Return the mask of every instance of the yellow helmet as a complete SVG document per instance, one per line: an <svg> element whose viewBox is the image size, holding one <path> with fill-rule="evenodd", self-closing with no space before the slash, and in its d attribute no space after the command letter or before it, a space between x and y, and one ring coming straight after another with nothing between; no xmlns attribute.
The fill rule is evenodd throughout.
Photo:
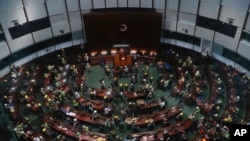
<svg viewBox="0 0 250 141"><path fill-rule="evenodd" d="M33 105L30 104L28 103L25 105L29 108Z"/></svg>
<svg viewBox="0 0 250 141"><path fill-rule="evenodd" d="M46 132L46 128L43 128L42 131L45 132Z"/></svg>

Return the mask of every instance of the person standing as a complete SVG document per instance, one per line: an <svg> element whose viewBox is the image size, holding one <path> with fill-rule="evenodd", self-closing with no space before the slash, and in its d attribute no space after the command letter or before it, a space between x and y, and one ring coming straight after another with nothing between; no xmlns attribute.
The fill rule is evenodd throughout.
<svg viewBox="0 0 250 141"><path fill-rule="evenodd" d="M92 120L96 121L98 116L97 110L94 110L93 114L92 112Z"/></svg>

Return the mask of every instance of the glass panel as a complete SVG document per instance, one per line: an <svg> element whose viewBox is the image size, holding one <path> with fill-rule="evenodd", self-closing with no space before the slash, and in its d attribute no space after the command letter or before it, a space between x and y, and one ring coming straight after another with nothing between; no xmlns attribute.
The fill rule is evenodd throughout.
<svg viewBox="0 0 250 141"><path fill-rule="evenodd" d="M242 34L242 39L246 40L250 42L250 34L246 32L243 31Z"/></svg>
<svg viewBox="0 0 250 141"><path fill-rule="evenodd" d="M226 48L223 48L223 51L222 56L223 56L233 61L235 61L236 53L235 52L230 50Z"/></svg>
<svg viewBox="0 0 250 141"><path fill-rule="evenodd" d="M236 60L235 61L239 64L246 69L250 71L250 64L249 66L250 62L250 61L242 56L238 54Z"/></svg>
<svg viewBox="0 0 250 141"><path fill-rule="evenodd" d="M169 31L168 30L164 30L164 36L165 38L169 38L178 40L190 43L195 45L200 46L201 40L200 38L196 37L183 34Z"/></svg>
<svg viewBox="0 0 250 141"><path fill-rule="evenodd" d="M72 34L72 40L76 40L83 39L83 31L81 30L77 31L73 31Z"/></svg>
<svg viewBox="0 0 250 141"><path fill-rule="evenodd" d="M215 53L219 55L222 55L223 47L223 46L215 42L214 43L212 49L213 53Z"/></svg>

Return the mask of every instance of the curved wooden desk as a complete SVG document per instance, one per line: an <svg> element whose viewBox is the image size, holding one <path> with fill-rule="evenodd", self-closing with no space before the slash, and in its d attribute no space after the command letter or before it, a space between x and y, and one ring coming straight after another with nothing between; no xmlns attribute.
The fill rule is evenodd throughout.
<svg viewBox="0 0 250 141"><path fill-rule="evenodd" d="M131 134L132 139L133 138L136 138L140 140L141 141L150 141L157 140L157 141L163 138L163 135L164 131L168 133L170 135L168 136L173 136L177 134L178 133L179 133L188 129L192 126L192 123L190 119L183 119L185 120L181 121L174 125L164 128L163 128L156 130L147 132L137 133Z"/></svg>
<svg viewBox="0 0 250 141"><path fill-rule="evenodd" d="M135 92L125 91L124 94L128 102L129 101L145 98L146 96L146 94L144 93L138 94Z"/></svg>
<svg viewBox="0 0 250 141"><path fill-rule="evenodd" d="M144 101L143 104L140 104L140 110L144 110L151 109L159 107L162 100L159 98L155 98L148 101L144 100L141 101Z"/></svg>
<svg viewBox="0 0 250 141"><path fill-rule="evenodd" d="M103 126L105 125L105 121L108 119L110 119L110 120L112 119L108 117L98 116L99 117L95 120L93 119L91 114L86 113L75 110L72 110L68 107L61 107L60 110L61 112L70 117L76 118L79 121L88 123L96 125L103 125Z"/></svg>
<svg viewBox="0 0 250 141"><path fill-rule="evenodd" d="M143 125L148 124L149 121L152 120L155 122L162 121L164 117L167 118L174 117L172 116L176 115L181 112L182 109L178 106L173 106L173 107L163 110L153 114L140 116L141 117L132 117L134 118L130 117L125 119L125 123L128 125L131 125L134 120L135 124L136 125L140 126Z"/></svg>
<svg viewBox="0 0 250 141"><path fill-rule="evenodd" d="M109 103L105 103L100 101L90 99L82 97L81 97L77 99L77 101L79 104L84 103L85 106L88 106L93 105L93 109L95 109L102 112L106 109L104 108L107 108L111 111L109 112L113 111L114 107L113 104Z"/></svg>
<svg viewBox="0 0 250 141"><path fill-rule="evenodd" d="M98 65L101 63L99 62L103 60L106 61L113 61L114 59L115 58L111 55L100 55L98 56L90 57L90 64L93 65Z"/></svg>
<svg viewBox="0 0 250 141"><path fill-rule="evenodd" d="M208 89L210 89L210 93L208 98L206 102L201 105L201 113L204 115L208 115L209 113L212 109L215 101L217 97L218 91L218 84L214 75L215 74L212 74L210 69L208 66L205 70L205 72L207 76L210 88Z"/></svg>
<svg viewBox="0 0 250 141"><path fill-rule="evenodd" d="M92 88L91 87L90 92L95 91L95 97L98 97L99 99L104 100L106 97L111 99L115 97L114 96L111 91L111 94L108 95L106 90L101 90L97 88Z"/></svg>
<svg viewBox="0 0 250 141"><path fill-rule="evenodd" d="M229 66L224 65L226 64L221 64L220 68L223 81L225 82L226 88L227 98L227 102L224 110L222 116L221 114L221 119L226 123L232 123L230 122L234 120L234 114L236 114L235 109L239 107L238 106L235 99L237 95L237 88L234 87L234 82L232 80L232 75L238 75L238 72L237 72L230 70ZM227 119L228 121L224 120Z"/></svg>
<svg viewBox="0 0 250 141"><path fill-rule="evenodd" d="M69 125L63 124L63 121L56 119L51 116L45 118L45 121L50 123L51 125L50 127L59 132L63 134L72 138L79 139L77 140L84 141L107 141L108 135L106 134L97 133L93 132L85 132L81 131L81 130Z"/></svg>

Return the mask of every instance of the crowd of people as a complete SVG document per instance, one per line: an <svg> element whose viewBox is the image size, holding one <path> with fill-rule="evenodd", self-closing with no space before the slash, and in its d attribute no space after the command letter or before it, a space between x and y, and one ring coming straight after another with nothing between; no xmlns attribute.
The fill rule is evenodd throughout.
<svg viewBox="0 0 250 141"><path fill-rule="evenodd" d="M180 131L174 136L163 135L161 140L188 140L188 132L192 132L197 139L204 139L208 140L215 139L228 139L229 135L229 125L232 123L243 124L247 124L249 119L243 117L238 110L248 107L242 103L243 99L249 95L250 89L249 78L243 73L236 72L231 66L222 65L225 67L224 73L232 74L227 78L223 77L223 71L220 71L220 63L216 63L215 67L211 71L218 85L218 92L212 102L211 114L203 116L201 111L206 102L205 96L210 94L203 91L209 91L208 76L205 75L204 69L206 65L196 63L196 58L179 54L171 50L170 55L174 56L173 62L168 62L171 67L166 68L167 60L156 58L155 64L152 66L135 58L130 66L113 66L102 61L100 65L104 76L98 79L99 82L90 82L94 80L87 80L86 76L92 74L91 57L86 53L79 54L76 64L69 64L65 58L66 52L63 49L58 56L59 64L41 65L33 64L25 66L11 66L11 76L2 82L2 89L5 108L12 118L13 125L13 129L19 139L39 141L50 139L62 140L73 139L53 129L53 125L58 118L60 122L60 127L68 126L77 131L77 138L81 140L81 133L99 135L91 132L101 133L107 135L108 140L138 140L138 138L133 138L131 135L135 133L148 132L158 129L168 127L187 118L192 121L192 126L186 131ZM189 105L191 100L191 106L197 109L192 113L187 113L183 111L170 118L164 117L158 123L153 120L149 120L145 123L146 127L136 125L135 119L128 125L125 120L130 117L139 117L145 115L149 115L165 109L170 106L168 101L170 96L179 100L178 104L181 106ZM94 124L81 121L76 118L76 114L90 115L90 121L97 123L105 117L103 125L98 127ZM34 128L31 119L32 115L36 115L41 122L37 128L41 129L41 132ZM231 89L236 89L235 95L228 94ZM96 87L89 87L87 83L96 83ZM164 95L155 94L160 90ZM157 103L156 107L152 107L152 103ZM100 135L100 140L106 138ZM142 104L139 100L144 100ZM226 109L226 106L230 107L232 108ZM246 111L246 117L249 117Z"/></svg>

